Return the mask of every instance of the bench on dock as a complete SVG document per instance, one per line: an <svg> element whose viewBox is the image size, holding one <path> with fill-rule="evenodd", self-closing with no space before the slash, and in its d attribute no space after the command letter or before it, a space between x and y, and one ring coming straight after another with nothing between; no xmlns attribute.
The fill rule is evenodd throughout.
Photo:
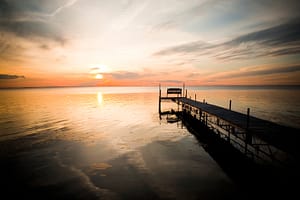
<svg viewBox="0 0 300 200"><path fill-rule="evenodd" d="M168 88L167 91L167 95L171 94L175 94L180 95L182 94L182 89L180 88Z"/></svg>

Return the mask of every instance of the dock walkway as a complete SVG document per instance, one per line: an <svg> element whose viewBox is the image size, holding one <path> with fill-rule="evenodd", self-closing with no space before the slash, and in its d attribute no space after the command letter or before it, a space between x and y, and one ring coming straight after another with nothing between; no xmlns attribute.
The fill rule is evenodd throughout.
<svg viewBox="0 0 300 200"><path fill-rule="evenodd" d="M226 140L238 149L248 155L262 159L267 158L272 161L276 160L280 162L284 160L292 158L299 162L300 158L299 154L300 150L300 133L299 129L294 128L281 125L252 116L250 116L250 110L245 114L231 110L231 100L229 109L204 102L196 101L196 95L195 99L187 98L187 92L185 93L185 97L181 94L184 89L176 88L168 88L167 92L167 96L161 96L161 89L159 89L159 112L161 115L161 101L172 101L178 103L178 112L180 106L183 114L186 114L204 125L222 138Z"/></svg>
<svg viewBox="0 0 300 200"><path fill-rule="evenodd" d="M248 115L244 114L214 105L197 101L183 97L179 97L178 101L184 104L186 104L208 113L228 122L234 126L246 130L251 134L256 136L273 145L283 150L287 151L291 153L295 153L300 152L299 144L300 142L300 134L297 129L280 125L266 120L260 119L249 115L249 122L247 128L247 121Z"/></svg>

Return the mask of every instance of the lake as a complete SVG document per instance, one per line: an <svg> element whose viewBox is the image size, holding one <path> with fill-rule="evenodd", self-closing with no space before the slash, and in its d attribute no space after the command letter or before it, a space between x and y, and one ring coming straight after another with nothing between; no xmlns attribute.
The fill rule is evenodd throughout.
<svg viewBox="0 0 300 200"><path fill-rule="evenodd" d="M250 193L232 178L218 161L206 151L204 144L192 134L187 129L180 121L176 123L169 123L164 119L159 119L158 108L158 87L76 87L70 88L0 89L0 123L1 193L12 197L19 197L35 199L238 199ZM229 100L232 100L232 110L245 113L249 106L251 115L291 127L300 128L300 89L296 87L188 87L188 96L201 100L224 107L228 107ZM168 105L162 109L167 109L173 105Z"/></svg>

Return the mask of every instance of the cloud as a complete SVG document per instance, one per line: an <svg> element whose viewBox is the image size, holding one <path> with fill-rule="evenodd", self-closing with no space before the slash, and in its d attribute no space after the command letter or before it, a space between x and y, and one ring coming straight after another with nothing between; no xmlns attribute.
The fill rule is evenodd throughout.
<svg viewBox="0 0 300 200"><path fill-rule="evenodd" d="M289 43L297 41L299 42L300 36L300 26L299 28L300 23L299 19L295 19L283 24L262 30L247 34L236 38L224 44L225 45L233 46L238 45L242 43L249 42L259 42L265 45L269 46L273 46L289 44Z"/></svg>
<svg viewBox="0 0 300 200"><path fill-rule="evenodd" d="M90 69L90 73L92 74L107 73L111 71L111 70L108 66L100 64L101 65L99 65L96 67L91 67Z"/></svg>
<svg viewBox="0 0 300 200"><path fill-rule="evenodd" d="M59 13L60 12L64 9L69 7L73 5L78 0L53 0L49 1L31 0L25 0L27 1L19 0L0 0L0 11L1 9L0 15L2 18L20 19L21 15L22 17L29 16L35 17L50 16L54 16L54 15Z"/></svg>
<svg viewBox="0 0 300 200"><path fill-rule="evenodd" d="M64 9L69 7L76 3L78 1L76 0L69 0L64 4L63 4L57 8L54 12L49 15L51 16L55 16L56 15Z"/></svg>
<svg viewBox="0 0 300 200"><path fill-rule="evenodd" d="M0 33L0 60L5 61L3 62L18 61L18 62L24 59L20 56L24 51L25 53L26 49L21 41L16 38L11 36L7 34ZM11 42L12 41L14 42Z"/></svg>
<svg viewBox="0 0 300 200"><path fill-rule="evenodd" d="M50 2L44 1L31 0L25 1L14 0L10 1L0 0L0 31L12 34L18 37L24 38L30 40L51 40L63 46L68 40L64 37L63 28L48 17L53 16L59 12L64 8L69 6L76 1L70 1L66 2L61 0L55 0Z"/></svg>
<svg viewBox="0 0 300 200"><path fill-rule="evenodd" d="M291 65L289 66L275 66L277 67L271 66L273 67L267 66L249 67L240 69L240 70L231 71L227 72L223 72L215 74L209 76L209 78L220 79L226 79L237 78L246 77L261 76L265 76L270 75L287 73L300 72L300 65Z"/></svg>
<svg viewBox="0 0 300 200"><path fill-rule="evenodd" d="M160 73L151 71L151 70L144 69L144 71L137 72L129 71L121 71L111 72L101 73L106 77L108 75L115 79L120 80L136 80L140 79L147 80L147 79L155 77L160 76Z"/></svg>
<svg viewBox="0 0 300 200"><path fill-rule="evenodd" d="M4 74L0 74L0 79L12 79L25 78L25 76L14 75Z"/></svg>
<svg viewBox="0 0 300 200"><path fill-rule="evenodd" d="M178 55L191 55L197 57L197 56L206 55L213 57L217 59L227 60L240 59L246 59L259 57L264 56L276 56L285 55L296 54L300 53L300 18L296 18L298 19L291 20L285 23L265 29L249 33L235 38L226 42L218 44L212 44L201 41L197 41L172 47L164 49L154 53L154 56L159 56Z"/></svg>
<svg viewBox="0 0 300 200"><path fill-rule="evenodd" d="M57 27L56 28L53 24L40 21L24 21L18 22L20 21L11 22L5 21L7 22L1 22L0 25L0 30L3 31L11 33L19 37L21 37L27 39L41 41L38 39L45 39L54 41L58 43L63 46L67 41L67 39L62 36L62 34Z"/></svg>
<svg viewBox="0 0 300 200"><path fill-rule="evenodd" d="M162 80L158 82L167 83L177 83L175 84L184 83L182 81L176 80Z"/></svg>
<svg viewBox="0 0 300 200"><path fill-rule="evenodd" d="M297 0L265 0L255 1L227 0L228 1L219 0L186 1L180 5L180 1L166 1L173 7L165 9L161 12L158 13L159 20L156 20L156 24L153 28L156 30L167 29L175 29L190 33L195 33L201 35L210 37L212 36L219 37L236 32L244 31L249 32L255 30L263 24L263 27L268 27L272 23L279 23L280 21L287 20L300 16L299 10L300 8L300 2Z"/></svg>
<svg viewBox="0 0 300 200"><path fill-rule="evenodd" d="M154 55L159 56L163 56L167 55L180 53L187 54L196 52L200 53L204 51L207 51L216 47L218 46L214 45L201 41L196 41L189 43L180 45L173 47L168 48L155 53Z"/></svg>
<svg viewBox="0 0 300 200"><path fill-rule="evenodd" d="M50 49L50 46L46 44L41 44L39 47L41 48L39 49L48 50Z"/></svg>
<svg viewBox="0 0 300 200"><path fill-rule="evenodd" d="M126 79L137 79L142 77L145 76L138 73L132 72L122 71L118 71L120 72L109 73L113 78L121 80Z"/></svg>

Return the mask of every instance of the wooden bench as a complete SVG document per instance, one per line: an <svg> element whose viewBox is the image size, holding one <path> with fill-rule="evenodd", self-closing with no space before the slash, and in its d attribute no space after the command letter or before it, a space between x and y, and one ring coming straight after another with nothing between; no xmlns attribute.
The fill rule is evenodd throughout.
<svg viewBox="0 0 300 200"><path fill-rule="evenodd" d="M180 95L182 94L182 89L180 88L168 88L167 91L167 95L171 94L175 94Z"/></svg>

